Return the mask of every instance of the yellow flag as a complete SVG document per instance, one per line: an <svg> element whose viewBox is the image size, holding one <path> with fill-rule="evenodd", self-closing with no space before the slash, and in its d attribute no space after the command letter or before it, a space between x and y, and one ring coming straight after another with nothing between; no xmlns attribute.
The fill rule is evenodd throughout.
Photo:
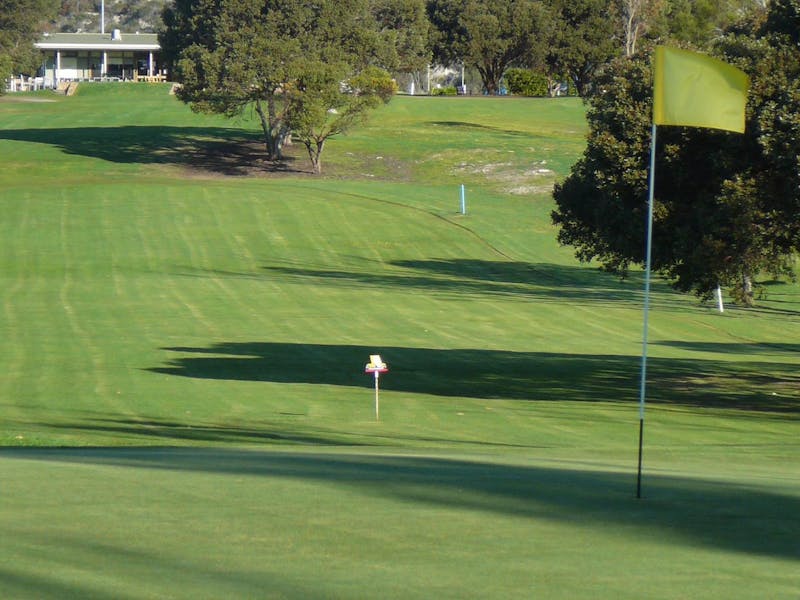
<svg viewBox="0 0 800 600"><path fill-rule="evenodd" d="M654 74L653 122L656 125L679 125L721 129L743 133L745 129L745 110L749 80L744 72L726 63L704 55L684 50L660 46L655 49Z"/></svg>

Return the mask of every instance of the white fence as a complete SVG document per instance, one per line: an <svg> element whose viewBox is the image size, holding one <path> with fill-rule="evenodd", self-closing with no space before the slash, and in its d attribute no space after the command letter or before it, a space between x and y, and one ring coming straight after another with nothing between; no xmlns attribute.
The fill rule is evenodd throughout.
<svg viewBox="0 0 800 600"><path fill-rule="evenodd" d="M15 78L6 79L6 92L14 92L35 91L43 89L49 89L54 87L53 82L42 77L27 77L22 76Z"/></svg>

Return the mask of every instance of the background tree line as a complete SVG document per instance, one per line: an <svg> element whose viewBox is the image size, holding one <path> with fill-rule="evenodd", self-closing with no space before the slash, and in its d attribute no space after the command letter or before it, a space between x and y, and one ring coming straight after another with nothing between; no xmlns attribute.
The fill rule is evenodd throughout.
<svg viewBox="0 0 800 600"><path fill-rule="evenodd" d="M512 67L529 70L549 80L548 92L554 92L556 85L568 80L580 96L584 95L597 68L616 56L633 54L639 41L645 37L683 41L703 46L750 9L761 5L761 0L498 0L374 0L374 14L384 28L392 33L402 56L409 57L424 46L425 62L447 66L464 66L481 77L480 88L487 93L497 93L508 69ZM33 54L32 43L41 31L91 32L100 30L100 0L0 0L1 29L0 50L4 77L11 72L29 73L41 63L24 54ZM106 29L119 28L124 31L165 32L164 9L171 10L172 0L105 0ZM399 66L394 75L415 73L421 66L416 62ZM282 3L262 2L277 8ZM219 8L236 4L220 2Z"/></svg>

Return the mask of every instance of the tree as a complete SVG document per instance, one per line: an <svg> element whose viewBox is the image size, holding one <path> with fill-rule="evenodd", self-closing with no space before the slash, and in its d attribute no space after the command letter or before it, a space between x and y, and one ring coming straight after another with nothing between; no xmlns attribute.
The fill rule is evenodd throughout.
<svg viewBox="0 0 800 600"><path fill-rule="evenodd" d="M579 95L584 96L588 93L593 76L598 69L615 56L620 54L619 45L615 38L616 31L607 0L550 0L555 19L555 37L547 56L547 61L552 73L567 75L572 81Z"/></svg>
<svg viewBox="0 0 800 600"><path fill-rule="evenodd" d="M658 16L662 13L665 0L617 0L611 5L612 13L622 26L624 45L624 54L629 57L635 54L638 41L649 29Z"/></svg>
<svg viewBox="0 0 800 600"><path fill-rule="evenodd" d="M653 269L668 278L677 289L708 296L719 283L731 287L735 298L746 303L753 301L748 284L756 274L792 275L793 258L800 247L800 163L800 51L796 39L800 30L796 0L773 0L765 17L763 11L736 27L713 47L719 57L742 68L751 76L745 135L698 128L660 127L658 134L652 260ZM590 131L586 150L565 181L555 187L553 221L560 226L559 242L574 246L580 260L598 259L605 268L624 275L631 264L643 264L644 258L652 87L648 52L612 62L596 81L588 112Z"/></svg>
<svg viewBox="0 0 800 600"><path fill-rule="evenodd" d="M372 0L371 9L381 35L386 37L387 43L383 46L390 50L393 58L386 58L378 62L385 69L399 73L411 73L424 68L430 63L431 53L429 48L430 26L424 0Z"/></svg>
<svg viewBox="0 0 800 600"><path fill-rule="evenodd" d="M163 11L165 30L160 37L165 58L174 64L177 78L182 85L176 95L197 111L218 113L235 116L252 109L258 116L262 129L268 159L279 160L293 124L307 126L313 115L319 116L319 103L332 102L324 111L337 109L342 98L322 91L321 81L335 72L343 81L357 75L375 62L397 61L402 54L392 47L398 38L387 33L392 28L378 25L372 5L368 0L329 0L312 3L296 0L269 2L265 0L239 0L221 3L217 0L176 0ZM372 105L360 97L347 113L351 116L354 110L367 111ZM343 120L334 130L339 134L345 125ZM323 95L311 102L312 91ZM296 113L305 109L311 114L303 116ZM330 69L318 69L321 64L331 65ZM354 124L359 120L351 117L347 123ZM300 96L300 89L309 91Z"/></svg>
<svg viewBox="0 0 800 600"><path fill-rule="evenodd" d="M306 65L294 84L287 90L288 102L288 124L293 134L306 148L315 173L321 173L321 156L325 143L330 137L343 133L366 118L369 110L375 108L382 102L388 102L396 91L396 85L387 72L376 67L370 67L346 80L346 66L314 62Z"/></svg>
<svg viewBox="0 0 800 600"><path fill-rule="evenodd" d="M764 9L765 5L762 0L658 0L658 7L649 20L649 27L654 38L670 39L700 47L705 47L723 35L724 31L746 16L749 11L756 9Z"/></svg>
<svg viewBox="0 0 800 600"><path fill-rule="evenodd" d="M433 0L428 3L428 13L434 28L433 41L434 60L444 65L463 63L478 70L487 93L494 94L499 91L501 79L508 68L514 66L537 66L542 62L551 34L551 18L543 3L535 0L497 0L493 2L485 2L478 0Z"/></svg>
<svg viewBox="0 0 800 600"><path fill-rule="evenodd" d="M41 57L39 51L33 46L44 25L50 17L55 15L58 8L58 2L54 0L0 0L0 81L13 74L21 73L29 75L33 74L41 64ZM0 94L5 90L0 86Z"/></svg>

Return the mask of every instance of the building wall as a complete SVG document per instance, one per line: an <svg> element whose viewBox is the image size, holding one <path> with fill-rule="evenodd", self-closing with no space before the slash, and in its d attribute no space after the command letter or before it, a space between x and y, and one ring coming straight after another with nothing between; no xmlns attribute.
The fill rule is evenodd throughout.
<svg viewBox="0 0 800 600"><path fill-rule="evenodd" d="M47 54L41 75L49 82L54 82L58 80L89 80L102 78L105 72L105 77L127 80L133 79L135 74L142 76L149 74L150 62L150 53L145 51L107 51L105 71L103 69L103 52L95 50L63 50L60 57L60 66L56 73L56 53L52 52ZM158 53L153 53L153 74L158 74Z"/></svg>

